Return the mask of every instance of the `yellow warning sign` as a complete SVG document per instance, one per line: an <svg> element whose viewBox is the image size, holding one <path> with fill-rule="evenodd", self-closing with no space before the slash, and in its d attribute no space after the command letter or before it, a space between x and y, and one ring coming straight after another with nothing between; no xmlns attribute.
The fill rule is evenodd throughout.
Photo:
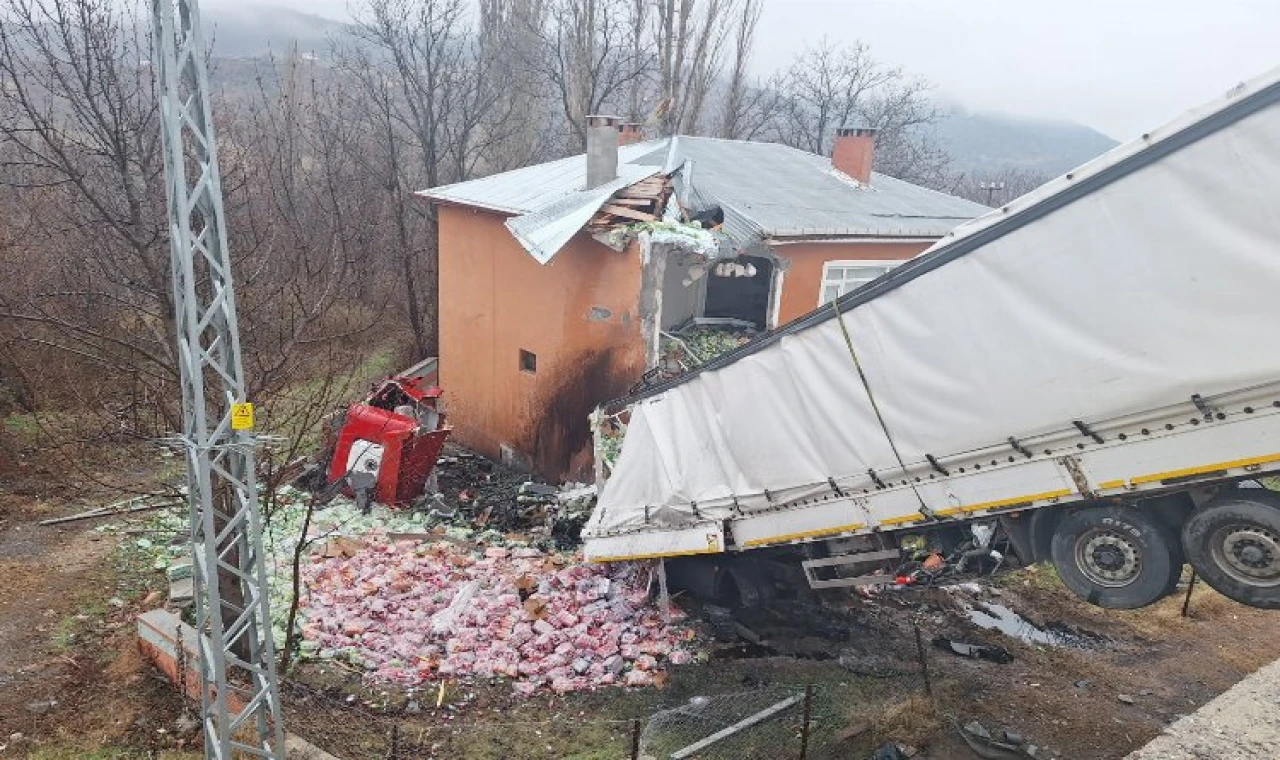
<svg viewBox="0 0 1280 760"><path fill-rule="evenodd" d="M252 403L236 403L232 405L231 416L232 430L251 430L254 426L254 408Z"/></svg>

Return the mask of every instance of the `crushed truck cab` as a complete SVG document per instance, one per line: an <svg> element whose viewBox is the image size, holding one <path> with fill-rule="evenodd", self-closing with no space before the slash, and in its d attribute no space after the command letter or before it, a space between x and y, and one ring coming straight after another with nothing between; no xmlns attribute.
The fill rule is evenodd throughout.
<svg viewBox="0 0 1280 760"><path fill-rule="evenodd" d="M330 484L346 479L351 490L369 489L376 501L388 505L409 504L423 494L440 453L451 432L437 406L442 390L416 377L395 377L383 380L363 402L351 405L346 411L334 445L328 472Z"/></svg>

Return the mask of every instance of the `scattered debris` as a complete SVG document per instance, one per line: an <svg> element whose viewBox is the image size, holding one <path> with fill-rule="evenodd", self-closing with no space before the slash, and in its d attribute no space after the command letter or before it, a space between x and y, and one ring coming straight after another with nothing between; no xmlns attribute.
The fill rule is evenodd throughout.
<svg viewBox="0 0 1280 760"><path fill-rule="evenodd" d="M1117 700L1122 703L1132 705L1136 703L1136 699L1132 696L1127 694L1117 694Z"/></svg>
<svg viewBox="0 0 1280 760"><path fill-rule="evenodd" d="M337 536L324 542L314 553L320 557L329 558L350 558L369 547L368 542L358 539L345 536ZM396 538L408 538L413 534L396 534ZM420 534L425 536L429 534Z"/></svg>
<svg viewBox="0 0 1280 760"><path fill-rule="evenodd" d="M589 221L587 227L592 232L605 232L610 228L635 222L655 222L662 217L673 186L669 177L660 175L654 175L624 188L615 193Z"/></svg>
<svg viewBox="0 0 1280 760"><path fill-rule="evenodd" d="M976 720L968 723L959 729L960 736L971 749L981 757L991 760L1018 760L1024 758L1036 758L1038 754L1038 746L1025 744L1024 738L1018 733L1005 728L995 736Z"/></svg>
<svg viewBox="0 0 1280 760"><path fill-rule="evenodd" d="M38 715L42 715L48 712L58 705L57 699L48 699L29 702L24 706L27 712Z"/></svg>
<svg viewBox="0 0 1280 760"><path fill-rule="evenodd" d="M895 742L889 742L876 749L871 760L908 760L916 753L913 750L909 755L907 748Z"/></svg>
<svg viewBox="0 0 1280 760"><path fill-rule="evenodd" d="M165 570L169 585L168 599L170 604L180 607L193 604L195 592L193 564L188 558L169 565ZM187 551L187 557L191 553Z"/></svg>
<svg viewBox="0 0 1280 760"><path fill-rule="evenodd" d="M509 678L518 693L527 695L544 686L560 693L623 683L632 687L653 685L661 662L688 662L692 630L663 624L659 613L648 601L648 573L639 565L600 566L580 563L572 556L545 553L535 548L479 544L469 549L447 541L380 543L371 539L369 547L350 558L316 558L303 569L307 595L301 605L304 656L341 659L366 671L372 680L415 686L440 677Z"/></svg>
<svg viewBox="0 0 1280 760"><path fill-rule="evenodd" d="M672 377L704 364L748 342L758 333L754 325L740 320L696 318L670 333L661 333L660 340L659 369L663 378Z"/></svg>
<svg viewBox="0 0 1280 760"><path fill-rule="evenodd" d="M74 515L42 520L37 523L42 526L48 526L92 519L159 510L175 506L179 503L168 496L157 494L153 494L125 500Z"/></svg>
<svg viewBox="0 0 1280 760"><path fill-rule="evenodd" d="M1006 649L997 646L972 644L955 641L941 636L933 639L932 643L934 647L958 656L985 660L1001 664L1007 664L1013 662L1014 658Z"/></svg>

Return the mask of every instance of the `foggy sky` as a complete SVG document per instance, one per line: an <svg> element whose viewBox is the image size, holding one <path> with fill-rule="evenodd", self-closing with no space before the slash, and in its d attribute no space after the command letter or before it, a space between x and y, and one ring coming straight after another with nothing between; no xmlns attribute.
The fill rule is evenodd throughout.
<svg viewBox="0 0 1280 760"><path fill-rule="evenodd" d="M764 74L786 63L795 52L826 37L833 41L862 39L879 59L925 77L936 85L936 94L974 110L1077 120L1121 140L1133 137L1279 64L1280 3L1273 0L766 0L756 47L755 69ZM276 4L340 19L347 17L347 0L270 0ZM256 0L205 0L210 5L254 5Z"/></svg>

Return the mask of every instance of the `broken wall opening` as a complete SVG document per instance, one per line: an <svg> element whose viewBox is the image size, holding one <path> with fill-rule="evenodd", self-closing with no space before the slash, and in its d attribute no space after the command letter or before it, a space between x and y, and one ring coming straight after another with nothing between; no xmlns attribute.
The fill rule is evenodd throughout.
<svg viewBox="0 0 1280 760"><path fill-rule="evenodd" d="M761 330L768 329L772 284L775 265L771 259L752 256L740 256L734 259L721 261L711 265L706 275L705 296L702 317L729 318L750 322Z"/></svg>
<svg viewBox="0 0 1280 760"><path fill-rule="evenodd" d="M706 298L707 278L703 272L706 266L705 258L671 249L667 254L662 287L662 303L661 328L669 331L696 317L703 315Z"/></svg>

